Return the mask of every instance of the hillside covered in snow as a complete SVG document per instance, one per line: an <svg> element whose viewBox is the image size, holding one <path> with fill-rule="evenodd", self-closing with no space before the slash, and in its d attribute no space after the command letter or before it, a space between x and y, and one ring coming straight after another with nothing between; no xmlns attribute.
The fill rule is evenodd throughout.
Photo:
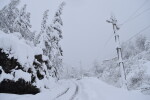
<svg viewBox="0 0 150 100"><path fill-rule="evenodd" d="M65 4L64 2L60 4L60 5L54 16L53 20L51 24L48 23L48 14L49 10L45 10L43 14L43 18L41 22L41 28L40 32L32 31L31 28L32 26L30 22L30 12L27 11L27 5L25 4L21 9L17 7L20 3L22 1L18 0L11 0L9 4L5 5L0 11L0 93L15 93L20 94L29 93L34 94L39 92L44 88L50 88L52 84L54 84L59 77L59 74L58 74L62 67L62 56L63 56L62 52L63 52L59 43L62 38L62 32L61 27L63 24L61 17L62 11Z"/></svg>
<svg viewBox="0 0 150 100"><path fill-rule="evenodd" d="M150 84L150 48L150 44L149 39L142 35L139 35L131 41L126 42L122 44L122 52L124 61L125 75L126 73L127 86L129 90L138 90L147 89L149 92ZM95 75L101 79L102 80L109 84L113 85L117 87L121 87L121 77L120 68L118 64L118 60L116 56L115 58L111 59L105 60L101 63L97 63L97 61L94 65L95 68L94 69Z"/></svg>
<svg viewBox="0 0 150 100"><path fill-rule="evenodd" d="M109 20L104 19L112 6L117 7L116 2L120 4L119 0L109 2L104 0L102 1L97 0L93 1L89 0L65 0L65 2L58 0L36 1L24 0L11 0L8 2L3 0L4 5L0 7L0 100L42 100L104 100L150 100L150 39L145 35L132 35L134 37L125 42L120 42L120 33L124 34L123 30L119 31L121 25L117 23L117 20L113 14ZM107 48L105 47L108 42L107 40L104 47L103 44L108 36L109 31L106 27L106 23L112 23L115 39L112 43L112 45ZM69 5L65 11L63 11L66 4L67 1ZM119 12L123 12L123 17L128 11L125 12L119 10ZM94 55L101 55L100 60ZM67 37L65 41L62 44L63 37ZM110 59L104 60L104 55L105 55ZM115 51L115 55L110 51ZM129 3L135 3L135 0ZM114 2L114 6L110 4ZM57 5L56 9L53 5ZM49 6L53 6L51 10ZM116 42L117 46L113 46ZM109 8L105 10L102 8Z"/></svg>

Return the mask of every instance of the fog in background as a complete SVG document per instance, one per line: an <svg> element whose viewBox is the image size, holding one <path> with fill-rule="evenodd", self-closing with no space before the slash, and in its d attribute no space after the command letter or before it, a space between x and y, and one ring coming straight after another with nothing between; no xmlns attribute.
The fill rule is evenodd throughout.
<svg viewBox="0 0 150 100"><path fill-rule="evenodd" d="M64 8L62 19L64 23L63 32L63 39L61 42L62 47L64 52L64 63L68 64L68 65L76 67L82 64L83 67L86 68L90 67L92 63L96 60L100 62L103 60L111 58L116 56L116 52L114 39L113 34L112 25L106 22L106 20L110 18L111 14L115 15L121 28L118 32L120 34L120 38L121 42L126 41L140 31L149 25L150 25L150 10L145 10L150 8L150 0L64 0L66 1L66 5ZM23 4L27 4L27 10L32 13L31 14L31 22L33 26L32 29L35 30L39 31L43 13L46 9L50 9L49 16L49 22L51 22L55 12L59 5L62 0L21 0L21 5L20 3L19 7L23 7ZM0 0L0 9L10 1L8 0ZM148 38L150 35L150 28L141 33L141 34L145 34ZM120 25L121 24L125 22L131 15L133 18L123 25ZM134 16L139 16L135 18L134 17ZM140 15L138 14L143 13Z"/></svg>

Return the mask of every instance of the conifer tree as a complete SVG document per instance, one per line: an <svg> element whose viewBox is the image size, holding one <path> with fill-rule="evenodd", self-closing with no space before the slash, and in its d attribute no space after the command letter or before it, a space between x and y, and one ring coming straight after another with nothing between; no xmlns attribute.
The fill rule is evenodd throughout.
<svg viewBox="0 0 150 100"><path fill-rule="evenodd" d="M20 0L12 0L9 4L4 7L0 12L0 30L4 31L6 33L13 33L13 24L19 13L19 9L17 7L18 3L19 5Z"/></svg>
<svg viewBox="0 0 150 100"><path fill-rule="evenodd" d="M63 8L65 4L65 2L62 2L59 7L59 8L55 14L52 26L53 30L52 39L51 37L52 41L52 49L53 55L51 59L52 59L52 63L55 70L55 76L58 77L59 77L58 74L62 67L62 59L63 53L61 52L63 52L61 48L60 43L59 43L62 38L63 38L62 36L62 32L61 27L63 26L63 22L61 18Z"/></svg>
<svg viewBox="0 0 150 100"><path fill-rule="evenodd" d="M40 46L41 49L42 47L43 53L45 56L48 56L48 50L50 50L46 48L49 48L51 44L50 44L49 40L50 42L50 37L48 36L47 31L48 31L47 26L48 14L49 10L46 10L43 15L42 23L41 24L41 30L37 37L37 41L36 39L38 45Z"/></svg>
<svg viewBox="0 0 150 100"><path fill-rule="evenodd" d="M33 41L34 33L30 31L31 26L30 21L30 13L28 12L26 12L26 6L28 5L24 5L21 9L18 16L15 20L13 24L14 33L15 32L20 32L23 38L24 38L31 41L32 39Z"/></svg>
<svg viewBox="0 0 150 100"><path fill-rule="evenodd" d="M35 40L35 45L42 49L43 53L42 55L46 58L47 58L47 60L44 66L46 67L46 71L45 69L47 77L49 77L51 74L50 75L51 71L50 72L52 65L50 58L52 56L50 55L51 53L50 54L51 50L51 39L50 35L51 33L51 29L47 24L48 18L48 14L49 10L46 10L43 15L43 18L41 24L41 30L39 34L37 36Z"/></svg>

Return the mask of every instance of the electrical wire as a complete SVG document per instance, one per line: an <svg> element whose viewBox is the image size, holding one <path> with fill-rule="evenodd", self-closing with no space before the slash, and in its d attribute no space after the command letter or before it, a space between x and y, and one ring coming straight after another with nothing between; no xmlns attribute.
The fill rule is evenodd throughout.
<svg viewBox="0 0 150 100"><path fill-rule="evenodd" d="M145 10L140 13L133 18L131 19L135 19L137 17L150 10L150 8L149 8Z"/></svg>
<svg viewBox="0 0 150 100"><path fill-rule="evenodd" d="M121 24L118 26L121 26L127 23L132 20L133 20L141 15L146 12L150 10L150 8L143 10L142 12L135 16L136 13L144 7L144 5L150 0L145 0L143 4L134 12L130 15L130 17ZM148 25L148 26L141 30L130 38L125 42L132 40L131 39L133 38L139 34L143 32L149 28L150 28L150 25ZM109 40L107 40L104 46L105 49L107 47L105 46L109 43L110 39L113 37L113 33L109 38Z"/></svg>
<svg viewBox="0 0 150 100"><path fill-rule="evenodd" d="M120 23L121 26L132 20L134 15L142 8L144 7L144 5L150 0L145 0L145 2L134 12L130 15L130 17L121 24ZM145 13L145 10L144 11ZM140 13L140 15L141 15L141 14Z"/></svg>
<svg viewBox="0 0 150 100"><path fill-rule="evenodd" d="M131 21L135 19L144 13L148 11L150 11L150 8L146 9L137 15L135 16L131 19L126 22L126 23L122 24L121 25L121 26L127 23L127 22Z"/></svg>
<svg viewBox="0 0 150 100"><path fill-rule="evenodd" d="M113 36L115 34L111 34L107 41L105 42L104 46L105 48Z"/></svg>
<svg viewBox="0 0 150 100"><path fill-rule="evenodd" d="M148 26L144 28L135 34L126 41L126 42L129 41L135 37L139 34L140 34L149 28L150 28L150 25L148 25Z"/></svg>

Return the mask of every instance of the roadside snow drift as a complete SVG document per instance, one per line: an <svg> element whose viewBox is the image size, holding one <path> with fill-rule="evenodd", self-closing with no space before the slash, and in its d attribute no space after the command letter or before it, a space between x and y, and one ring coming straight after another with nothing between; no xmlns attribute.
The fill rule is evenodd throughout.
<svg viewBox="0 0 150 100"><path fill-rule="evenodd" d="M18 60L18 61L23 67L24 65L29 66L31 66L33 64L34 58L34 53L33 48L32 48L28 45L27 45L23 39L19 39L19 38L13 34L17 34L19 36L20 33L6 34L1 31L0 32L0 48L4 50L2 51L5 52L7 54L9 54L9 58L13 57ZM25 64L29 64L27 65Z"/></svg>
<svg viewBox="0 0 150 100"><path fill-rule="evenodd" d="M57 83L53 89L49 90L42 91L41 93L34 95L25 95L19 96L21 95L7 94L0 94L0 99L5 100L26 100L27 97L28 99L29 100L42 100L40 99L47 100L150 100L150 95L144 95L138 91L128 91L120 88L116 88L112 86L108 85L105 83L96 78L84 78L80 80L62 80Z"/></svg>

